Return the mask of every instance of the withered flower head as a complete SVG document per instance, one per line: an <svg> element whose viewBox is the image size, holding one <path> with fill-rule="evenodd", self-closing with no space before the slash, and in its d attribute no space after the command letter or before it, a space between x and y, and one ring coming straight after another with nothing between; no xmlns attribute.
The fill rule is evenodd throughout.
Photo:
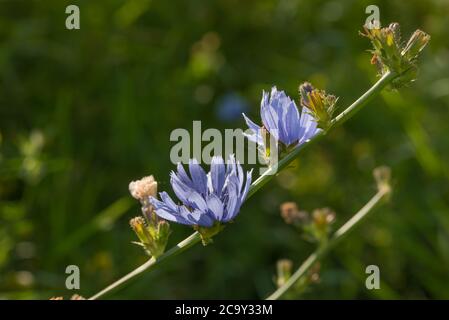
<svg viewBox="0 0 449 320"><path fill-rule="evenodd" d="M133 181L129 184L129 190L132 196L136 199L141 201L145 201L150 197L155 197L157 193L157 183L152 175L150 175L139 180Z"/></svg>

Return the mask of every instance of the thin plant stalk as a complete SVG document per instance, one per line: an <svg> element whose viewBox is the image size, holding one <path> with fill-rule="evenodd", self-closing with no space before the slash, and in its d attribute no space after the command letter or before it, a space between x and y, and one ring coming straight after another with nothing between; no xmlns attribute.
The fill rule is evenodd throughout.
<svg viewBox="0 0 449 320"><path fill-rule="evenodd" d="M197 231L173 247L160 257L156 259L152 257L146 262L126 275L93 296L88 299L91 300L95 300L110 292L117 289L125 284L132 279L149 269L155 267L159 265L165 260L170 257L176 256L189 248L201 240L199 233Z"/></svg>
<svg viewBox="0 0 449 320"><path fill-rule="evenodd" d="M351 117L365 105L396 77L396 74L392 72L387 72L367 91L332 121L330 127L326 132L322 131L307 142L294 149L287 155L279 161L277 165L270 168L252 184L248 193L247 199L253 195L274 177L276 173L287 167L299 154L303 150L323 137L327 132L340 125ZM105 295L122 286L129 281L145 271L153 268L161 263L168 258L182 252L200 242L201 238L199 232L195 232L177 245L156 259L151 258L145 263L90 298L90 300L95 300Z"/></svg>
<svg viewBox="0 0 449 320"><path fill-rule="evenodd" d="M331 238L323 245L318 247L316 251L309 256L288 280L267 298L265 300L277 300L291 288L298 281L305 276L306 276L311 267L321 259L335 246L360 224L361 222L365 220L377 205L389 194L390 190L387 188L382 188L371 198L369 202L364 205L357 213L335 232Z"/></svg>

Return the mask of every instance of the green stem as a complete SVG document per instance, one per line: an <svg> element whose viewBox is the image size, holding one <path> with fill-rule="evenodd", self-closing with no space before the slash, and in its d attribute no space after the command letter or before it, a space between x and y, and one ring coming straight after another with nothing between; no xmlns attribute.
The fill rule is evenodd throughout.
<svg viewBox="0 0 449 320"><path fill-rule="evenodd" d="M299 280L304 277L313 265L322 258L336 245L343 239L357 226L364 220L365 220L369 213L389 194L390 190L388 189L380 189L370 200L367 204L360 209L357 213L340 228L333 235L325 245L321 246L304 261L303 263L287 281L265 300L277 300Z"/></svg>
<svg viewBox="0 0 449 320"><path fill-rule="evenodd" d="M299 154L305 148L319 140L328 132L335 127L341 124L347 120L385 87L389 83L395 78L395 74L388 72L373 85L373 86L358 99L332 121L330 128L326 132L322 131L307 142L293 149L288 155L281 159L277 165L270 168L251 185L247 198L248 199L274 177L276 173L287 167ZM94 300L121 286L143 272L158 265L167 258L183 251L201 241L198 231L190 236L168 251L157 259L151 259L109 286L89 299Z"/></svg>
<svg viewBox="0 0 449 320"><path fill-rule="evenodd" d="M342 125L346 121L349 119L372 99L376 94L380 93L382 89L386 87L393 79L397 77L396 73L388 71L367 91L352 104L340 114L332 120L330 128L331 129L336 126Z"/></svg>
<svg viewBox="0 0 449 320"><path fill-rule="evenodd" d="M122 286L130 280L134 278L150 268L160 265L164 261L169 257L175 256L181 253L197 243L201 240L200 234L198 232L194 232L194 233L179 243L174 247L169 250L158 258L152 258L137 268L104 289L90 298L88 300L95 300L117 289Z"/></svg>

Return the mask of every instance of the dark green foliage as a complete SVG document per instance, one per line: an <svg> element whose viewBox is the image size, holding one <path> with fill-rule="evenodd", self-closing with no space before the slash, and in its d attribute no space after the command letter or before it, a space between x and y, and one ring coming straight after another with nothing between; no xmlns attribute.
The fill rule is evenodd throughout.
<svg viewBox="0 0 449 320"><path fill-rule="evenodd" d="M171 131L176 128L191 129L193 120L203 120L203 128L246 128L242 118L224 122L217 116L219 101L228 94L235 93L246 99L252 119L257 119L262 90L276 85L298 101L297 87L306 80L339 97L338 108L347 106L377 80L375 67L370 65L369 40L358 35L366 19L365 8L370 1L234 1L123 1L0 0L0 298L45 298L76 293L65 290L65 267L75 263L81 270L81 295L89 296L146 260L142 250L130 242L137 240L127 221L141 212L138 204L128 193L128 182L152 173L159 182L159 190L169 190ZM382 94L348 122L302 154L293 167L285 171L246 203L236 221L214 239L214 245L194 247L115 294L115 298L263 298L273 291L277 259L290 258L296 267L314 248L278 215L281 202L296 201L301 211L330 206L337 214L336 227L342 224L368 200L377 188L371 177L372 168L384 164L392 167L394 191L389 205L383 206L362 226L337 247L321 265L321 283L310 287L302 298L449 298L449 162L448 135L449 99L448 2L436 0L422 1L378 1L383 26L394 20L400 23L404 39L419 27L433 38L419 60L420 74L411 87ZM373 264L381 267L381 290L368 291L365 287L365 266ZM65 29L65 6L78 3L81 11L81 30ZM173 225L169 248L193 231L188 227Z"/></svg>

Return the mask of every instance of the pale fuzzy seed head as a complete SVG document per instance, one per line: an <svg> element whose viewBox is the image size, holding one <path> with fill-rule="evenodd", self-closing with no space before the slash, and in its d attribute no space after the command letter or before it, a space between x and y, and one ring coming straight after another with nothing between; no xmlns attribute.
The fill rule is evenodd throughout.
<svg viewBox="0 0 449 320"><path fill-rule="evenodd" d="M156 197L157 191L157 183L154 178L153 176L148 176L139 180L133 181L129 184L129 190L132 196L136 199L141 201L145 201L148 197Z"/></svg>

